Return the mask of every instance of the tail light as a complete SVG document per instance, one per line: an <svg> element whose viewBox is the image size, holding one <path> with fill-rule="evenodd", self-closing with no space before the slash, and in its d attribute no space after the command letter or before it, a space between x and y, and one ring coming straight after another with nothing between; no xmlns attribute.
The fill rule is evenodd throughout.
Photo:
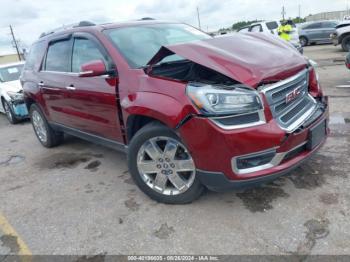
<svg viewBox="0 0 350 262"><path fill-rule="evenodd" d="M309 93L314 97L322 97L323 95L323 93L318 80L318 76L314 67L310 67L309 72Z"/></svg>

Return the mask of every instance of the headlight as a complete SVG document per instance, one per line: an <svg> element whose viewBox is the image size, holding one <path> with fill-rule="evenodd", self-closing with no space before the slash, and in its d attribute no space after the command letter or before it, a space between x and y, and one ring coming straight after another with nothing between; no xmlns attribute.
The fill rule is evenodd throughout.
<svg viewBox="0 0 350 262"><path fill-rule="evenodd" d="M7 92L7 93L13 101L23 100L24 98L24 97L23 93L14 92L10 92L11 91Z"/></svg>
<svg viewBox="0 0 350 262"><path fill-rule="evenodd" d="M248 113L255 112L263 108L258 92L250 89L242 85L226 86L218 86L202 84L190 83L187 87L187 94L196 106L203 114L211 116L228 115L235 115L244 114Z"/></svg>

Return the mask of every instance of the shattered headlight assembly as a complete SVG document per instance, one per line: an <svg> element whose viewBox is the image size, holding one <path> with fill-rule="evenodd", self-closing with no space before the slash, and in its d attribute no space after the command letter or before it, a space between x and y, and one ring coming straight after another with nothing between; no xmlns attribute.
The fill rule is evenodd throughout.
<svg viewBox="0 0 350 262"><path fill-rule="evenodd" d="M187 87L187 94L192 101L200 111L202 115L208 117L219 126L225 129L231 129L248 127L266 123L264 115L262 102L258 92L250 88L243 85L223 86L207 85L203 84L191 83Z"/></svg>
<svg viewBox="0 0 350 262"><path fill-rule="evenodd" d="M7 92L8 96L10 97L12 101L22 101L24 100L24 96L23 92L9 92L11 91Z"/></svg>

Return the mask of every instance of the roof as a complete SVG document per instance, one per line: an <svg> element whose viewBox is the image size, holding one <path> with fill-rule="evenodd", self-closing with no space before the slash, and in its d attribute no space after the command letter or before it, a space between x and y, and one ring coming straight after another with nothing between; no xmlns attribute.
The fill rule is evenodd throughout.
<svg viewBox="0 0 350 262"><path fill-rule="evenodd" d="M69 28L65 27L58 28L43 34L42 35L39 39L45 39L49 38L53 36L57 36L63 34L86 31L84 32L98 31L102 31L106 29L109 29L123 27L136 26L145 25L160 24L175 23L179 23L181 22L172 21L156 20L146 19L144 20L138 20L122 22L110 23L108 23L96 25L90 24L92 25L85 25L81 26L78 24L79 25L74 25Z"/></svg>

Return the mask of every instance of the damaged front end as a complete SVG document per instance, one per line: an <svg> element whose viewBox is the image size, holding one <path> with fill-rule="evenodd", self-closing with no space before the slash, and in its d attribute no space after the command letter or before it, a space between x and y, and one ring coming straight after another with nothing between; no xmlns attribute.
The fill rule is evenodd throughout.
<svg viewBox="0 0 350 262"><path fill-rule="evenodd" d="M28 112L26 105L24 101L24 97L23 90L18 91L20 92L13 92L9 91L8 90L7 95L9 99L7 101L13 112L15 117L18 119L23 119L28 118L29 113Z"/></svg>

